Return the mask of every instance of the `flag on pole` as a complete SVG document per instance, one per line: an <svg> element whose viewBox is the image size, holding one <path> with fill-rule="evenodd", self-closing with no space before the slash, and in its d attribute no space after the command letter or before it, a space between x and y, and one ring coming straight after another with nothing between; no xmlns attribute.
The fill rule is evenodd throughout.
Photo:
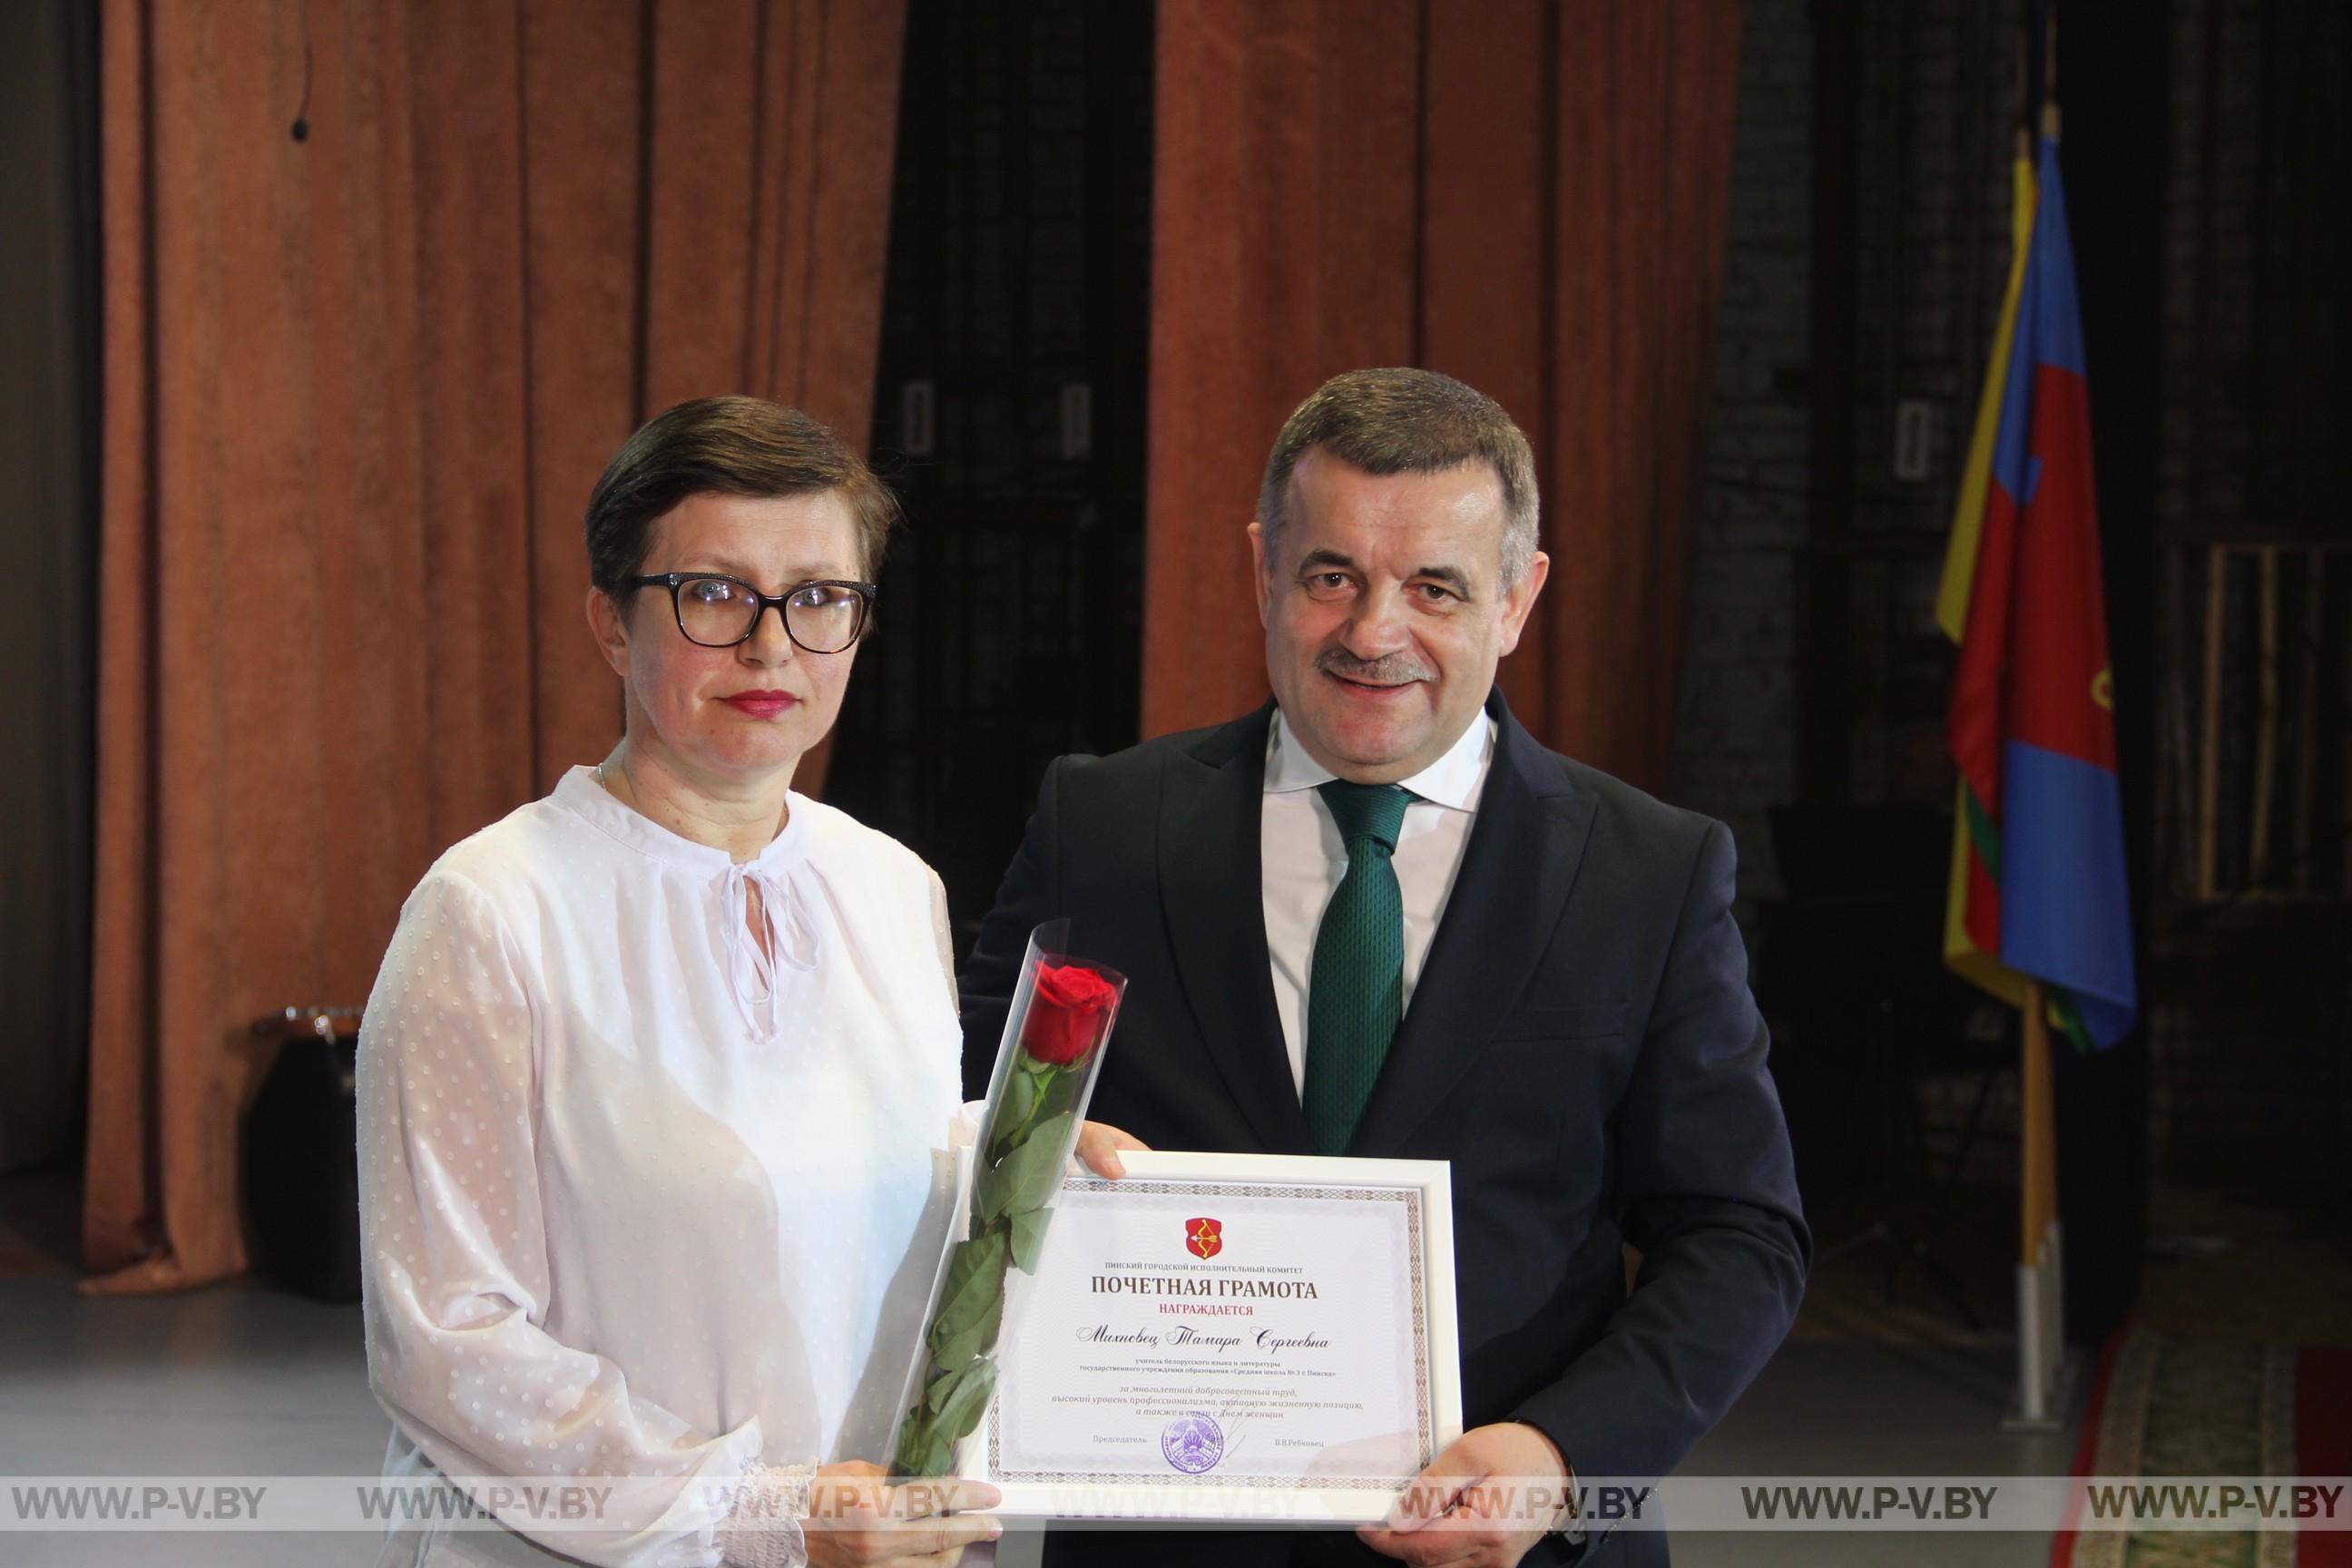
<svg viewBox="0 0 2352 1568"><path fill-rule="evenodd" d="M1987 370L1975 416L1937 604L1937 620L1954 644L1963 639L1993 458L2032 239L2037 189L2030 139L2021 128L2012 163L2011 258Z"/></svg>
<svg viewBox="0 0 2352 1568"><path fill-rule="evenodd" d="M2056 138L2042 136L2037 171L2016 174L2021 252L2016 258L1938 600L1938 617L1961 646L1947 737L1961 774L1952 887L1948 906L1947 959L1958 972L2015 1003L2028 977L2042 981L2057 1020L2080 1045L2107 1047L2130 1028L2137 1006L2084 362Z"/></svg>
<svg viewBox="0 0 2352 1568"><path fill-rule="evenodd" d="M2011 259L1965 463L1937 598L1937 622L1955 644L1963 641L1983 527L1986 504L2032 239L2037 192L2030 136L2021 128L2012 165ZM1964 774L1957 781L1954 828L1943 952L1948 968L2014 1007L2024 1005L2024 977L2001 965L1996 947L1979 948L1970 937L1969 913L1972 901L1979 910L1995 906L1999 887L1986 866L1998 864L1997 847L1980 853L1979 844L1991 836L1981 811L1971 813L1969 786Z"/></svg>

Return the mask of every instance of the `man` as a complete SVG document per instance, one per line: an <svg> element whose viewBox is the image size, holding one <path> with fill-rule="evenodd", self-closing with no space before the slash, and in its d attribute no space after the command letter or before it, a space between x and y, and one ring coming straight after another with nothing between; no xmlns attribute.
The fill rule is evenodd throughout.
<svg viewBox="0 0 2352 1568"><path fill-rule="evenodd" d="M1131 983L1089 1113L1158 1147L1451 1161L1465 1433L1423 1473L1442 1505L1480 1477L1656 1477L1669 1473L1772 1354L1795 1314L1810 1253L1786 1135L1733 917L1734 849L1727 829L1540 747L1511 716L1493 683L1546 581L1527 440L1496 404L1450 378L1412 369L1337 376L1297 409L1273 448L1249 536L1274 704L1224 725L1055 765L964 978L968 1081L986 1082L1027 932L1042 920L1068 916L1073 948L1125 972ZM1394 1527L1347 1534L1179 1537L1056 1532L1048 1563L1375 1562L1664 1563L1664 1535L1556 1520L1478 1521L1475 1493L1433 1528L1402 1509ZM1629 1291L1623 1248L1642 1258ZM1205 609L1202 636L1228 635Z"/></svg>

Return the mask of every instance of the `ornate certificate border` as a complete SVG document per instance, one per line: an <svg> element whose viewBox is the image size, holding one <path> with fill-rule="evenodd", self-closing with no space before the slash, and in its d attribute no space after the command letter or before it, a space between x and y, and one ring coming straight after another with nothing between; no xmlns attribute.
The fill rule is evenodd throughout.
<svg viewBox="0 0 2352 1568"><path fill-rule="evenodd" d="M1148 1192L1152 1194L1398 1203L1404 1208L1417 1438L1424 1461L1461 1434L1458 1341L1454 1282L1449 1167L1443 1162L1159 1152L1125 1154L1129 1175L1114 1184L1076 1173L1065 1180L1063 1193ZM961 1474L997 1485L1006 1499L997 1512L1012 1516L1326 1521L1379 1517L1394 1493L1391 1479L1357 1476L1242 1477L1003 1469L999 1411L992 1405L982 1430L963 1446ZM1217 1495L1254 1494L1244 1508L1221 1508ZM1087 1494L1098 1488L1107 1500L1099 1510L1088 1505Z"/></svg>

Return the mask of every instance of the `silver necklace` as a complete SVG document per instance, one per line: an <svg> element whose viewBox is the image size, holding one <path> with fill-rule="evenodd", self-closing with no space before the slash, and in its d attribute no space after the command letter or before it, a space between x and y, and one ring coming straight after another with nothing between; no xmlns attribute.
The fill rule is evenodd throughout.
<svg viewBox="0 0 2352 1568"><path fill-rule="evenodd" d="M634 804L637 796L633 776L629 774L625 756L622 760L621 772L623 779L628 787L628 804ZM600 785L617 797L620 793L613 789L607 776L605 763L600 763L594 766L594 775Z"/></svg>

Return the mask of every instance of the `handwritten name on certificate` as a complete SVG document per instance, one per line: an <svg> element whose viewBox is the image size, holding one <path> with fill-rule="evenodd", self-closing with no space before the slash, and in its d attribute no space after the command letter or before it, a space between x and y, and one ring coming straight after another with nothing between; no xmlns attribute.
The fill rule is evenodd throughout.
<svg viewBox="0 0 2352 1568"><path fill-rule="evenodd" d="M984 1476L1007 1490L1007 1504L1072 1515L1328 1520L1377 1517L1395 1490L1460 1430L1449 1203L1444 1163L1154 1153L1128 1156L1129 1177L1115 1183L1075 1175L1062 1187L1035 1276L1016 1280L1003 1381L986 1426Z"/></svg>

